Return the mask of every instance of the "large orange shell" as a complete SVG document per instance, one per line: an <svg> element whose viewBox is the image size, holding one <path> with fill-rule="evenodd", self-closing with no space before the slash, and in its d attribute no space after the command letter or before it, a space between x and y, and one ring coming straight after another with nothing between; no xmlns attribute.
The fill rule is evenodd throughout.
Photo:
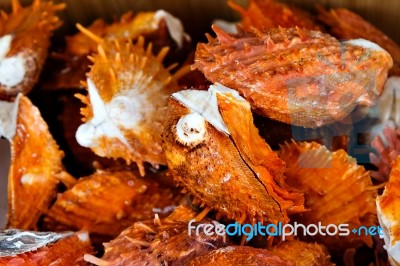
<svg viewBox="0 0 400 266"><path fill-rule="evenodd" d="M159 182L162 177L154 174L144 178L139 178L139 173L122 169L120 170L100 171L90 176L82 178L70 189L59 195L56 201L48 211L44 220L44 225L46 230L54 230L58 231L69 230L84 230L89 232L109 239L118 235L122 230L139 221L152 219L156 213L161 217L167 216L178 204L182 197L178 190Z"/></svg>
<svg viewBox="0 0 400 266"><path fill-rule="evenodd" d="M233 9L239 12L242 18L241 22L241 26L244 30L248 31L254 28L262 30L264 29L282 27L284 28L299 27L311 30L320 30L321 28L312 16L307 11L285 4L272 0L249 0L247 9L246 9L230 0L228 3Z"/></svg>
<svg viewBox="0 0 400 266"><path fill-rule="evenodd" d="M193 210L185 206L180 206L169 216L164 219L157 219L136 223L122 232L117 238L108 243L104 244L105 248L105 253L101 259L89 255L85 256L85 260L97 265L187 265L187 262L198 256L219 248L231 244L225 235L207 235L203 233L196 235L194 229L189 235L188 228L188 222L195 218L196 214ZM200 222L205 225L210 224L215 225L219 223L208 219L204 219ZM192 224L197 226L197 223Z"/></svg>
<svg viewBox="0 0 400 266"><path fill-rule="evenodd" d="M166 164L164 153L161 146L161 138L162 126L166 118L167 101L170 94L178 89L177 81L162 64L163 60L169 49L163 48L157 56L152 56L152 48L151 44L145 50L143 38L139 38L138 43L132 45L130 41L124 42L106 42L99 44L98 53L92 58L93 64L90 71L87 75L88 79L87 85L89 92L88 96L79 96L87 107L82 110L84 124L79 127L77 133L77 140L82 146L91 148L98 156L125 159L128 163L132 161L137 163L142 175L144 174L144 162L150 163L156 167Z"/></svg>
<svg viewBox="0 0 400 266"><path fill-rule="evenodd" d="M22 56L24 63L25 72L21 82L14 85L0 84L0 99L6 99L15 97L20 92L25 94L30 91L37 81L47 55L47 51L50 45L50 38L53 31L61 25L59 18L54 13L65 8L65 4L53 4L52 2L36 0L30 6L22 8L18 0L12 0L13 11L11 14L1 13L0 18L0 38L4 37L8 35L12 36L11 46L4 59L15 57ZM0 56L0 63L3 59L2 56Z"/></svg>
<svg viewBox="0 0 400 266"><path fill-rule="evenodd" d="M301 194L293 192L284 182L284 164L261 138L252 121L252 116L249 105L245 102L236 100L230 93L217 93L217 102L230 136L202 118L200 114L186 107L176 100L172 98L169 105L169 118L165 125L164 134L164 148L171 173L178 185L184 188L194 196L195 202L219 212L229 218L237 221L254 223L258 221L275 223L281 222L288 223L288 214L303 211L303 198ZM209 96L201 96L201 91L181 91L182 97L198 97L198 106L210 104ZM186 126L194 116L205 122L199 128ZM181 130L187 135L189 142L185 142L180 135ZM191 134L199 136L198 142L191 140ZM172 97L178 97L176 92Z"/></svg>
<svg viewBox="0 0 400 266"><path fill-rule="evenodd" d="M388 53L374 44L364 40L356 40L345 42L340 42L332 36L315 31L302 30L298 28L280 29L235 34L229 34L214 26L217 38L209 37L209 44L200 43L197 47L194 68L201 70L210 81L221 84L238 91L248 101L256 111L273 119L292 124L307 127L315 127L339 121L347 115L359 104L370 105L375 103L383 87L388 71L392 66L392 59Z"/></svg>
<svg viewBox="0 0 400 266"><path fill-rule="evenodd" d="M9 174L8 200L9 202L7 227L29 230L36 229L36 225L41 215L45 213L56 196L57 190L57 185L62 181L69 186L74 183L74 179L65 172L62 164L63 152L59 150L58 146L50 134L46 123L41 117L38 109L31 103L27 97L22 96L17 99L16 105L19 101L16 125L16 131L12 139L10 139L11 145L12 159Z"/></svg>
<svg viewBox="0 0 400 266"><path fill-rule="evenodd" d="M292 142L282 146L279 153L281 158L286 162L286 169L287 183L293 187L303 192L305 196L305 207L311 211L302 213L292 219L306 225L320 223L325 226L331 224L348 224L348 230L362 226L374 226L376 223L376 214L375 199L377 195L376 188L372 187L372 182L369 173L361 166L357 165L355 159L348 156L344 150L340 150L331 152L319 144L306 142L298 143ZM365 243L372 247L372 236L352 234L347 236L318 236L313 237L313 241L318 241L325 244L329 249L337 251L344 251L346 248L357 247Z"/></svg>

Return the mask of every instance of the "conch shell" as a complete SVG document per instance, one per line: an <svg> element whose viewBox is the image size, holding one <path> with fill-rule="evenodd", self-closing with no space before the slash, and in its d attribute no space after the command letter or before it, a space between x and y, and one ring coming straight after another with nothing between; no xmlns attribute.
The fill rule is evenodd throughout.
<svg viewBox="0 0 400 266"><path fill-rule="evenodd" d="M143 37L134 45L129 41L122 43L118 41L110 42L99 40L98 53L91 58L93 65L87 77L88 96L77 95L87 107L82 109L83 120L85 123L79 127L76 133L76 139L81 146L90 148L100 157L122 158L128 162L135 161L144 176L144 162L150 163L155 167L166 164L165 156L161 146L161 140L162 126L166 118L167 104L169 95L178 90L176 79L180 74L179 70L173 77L161 63L168 52L168 48L163 48L157 56L152 56L152 48L150 44L145 50Z"/></svg>
<svg viewBox="0 0 400 266"><path fill-rule="evenodd" d="M382 229L383 238L385 242L385 247L388 253L389 259L392 265L400 265L400 225L399 227L400 213L399 214L400 206L399 185L400 177L400 157L397 157L393 163L389 181L382 195L377 197L376 200L377 209L379 222Z"/></svg>
<svg viewBox="0 0 400 266"><path fill-rule="evenodd" d="M349 231L362 226L374 226L376 223L376 214L375 199L377 195L376 188L372 186L372 182L369 173L343 150L331 152L323 146L317 143L299 142L301 143L292 142L282 146L279 152L280 157L285 161L287 167L285 173L287 177L286 181L290 186L303 192L305 197L305 207L311 211L294 216L292 219L306 225L321 223L323 227L332 224L339 226L341 224L348 224ZM313 237L313 241L318 241L325 244L331 250L341 252L349 248L356 248L364 243L372 247L372 236L352 234L343 237L338 235L330 236L318 236Z"/></svg>
<svg viewBox="0 0 400 266"><path fill-rule="evenodd" d="M377 45L368 41L361 39L340 42L332 36L319 32L296 28L283 28L234 34L228 34L214 26L213 28L217 35L216 39L208 36L209 44L200 43L197 47L194 68L203 72L207 78L214 83L219 83L238 91L245 99L249 101L255 111L276 120L294 125L314 128L341 120L360 104L369 106L375 103L383 87L388 71L392 66L392 60L389 54Z"/></svg>
<svg viewBox="0 0 400 266"><path fill-rule="evenodd" d="M33 1L32 5L27 7L22 8L18 0L12 0L12 4L13 10L11 15L1 11L0 20L0 99L11 99L21 92L25 94L29 92L37 81L47 55L47 51L50 45L50 38L53 31L61 25L59 18L54 13L65 8L65 3L55 5L50 2L37 0Z"/></svg>
<svg viewBox="0 0 400 266"><path fill-rule="evenodd" d="M288 214L303 211L303 196L299 193L293 192L284 182L284 175L285 165L258 134L258 130L254 125L249 104L233 90L217 84L210 87L209 91L187 90L173 94L169 104L169 118L165 125L164 134L164 145L168 166L176 183L194 196L195 202L206 208L216 210L221 215L239 222L269 222L273 223L288 222Z"/></svg>
<svg viewBox="0 0 400 266"><path fill-rule="evenodd" d="M70 187L75 181L69 174L65 172L61 161L64 155L59 149L56 143L50 134L47 125L41 116L39 111L30 101L26 96L19 95L14 102L0 102L0 135L6 137L11 143L11 148L12 160L9 172L8 202L9 200L7 227L29 230L37 229L36 225L41 215L45 213L56 196L57 190L57 185L61 182Z"/></svg>

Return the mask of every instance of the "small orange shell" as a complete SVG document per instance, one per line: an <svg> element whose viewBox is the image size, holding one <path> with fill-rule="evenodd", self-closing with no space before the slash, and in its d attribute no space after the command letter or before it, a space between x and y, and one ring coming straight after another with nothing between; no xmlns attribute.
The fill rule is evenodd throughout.
<svg viewBox="0 0 400 266"><path fill-rule="evenodd" d="M69 174L65 172L62 163L63 154L50 134L46 123L42 118L38 109L24 96L17 97L16 104L18 104L18 109L16 125L16 131L12 139L10 139L12 156L11 166L9 172L9 179L8 198L9 202L7 227L29 230L34 230L41 215L45 213L56 196L57 190L57 185L62 181L70 187L75 181Z"/></svg>
<svg viewBox="0 0 400 266"><path fill-rule="evenodd" d="M286 169L287 183L300 191L304 192L305 198L305 207L311 211L294 216L293 220L305 224L318 224L319 221L324 226L331 224L349 224L348 230L362 226L374 226L376 223L376 212L375 199L377 195L376 188L372 186L372 182L369 173L343 150L331 152L319 144L303 142L299 143L293 142L282 146L279 153L281 158L286 162ZM318 241L325 244L330 250L343 251L351 247L355 248L365 243L372 247L372 240L371 236L351 234L348 236L314 236L313 241Z"/></svg>
<svg viewBox="0 0 400 266"><path fill-rule="evenodd" d="M82 178L70 189L59 195L56 201L48 211L44 220L44 226L46 230L60 231L67 230L84 230L90 233L102 236L109 239L116 236L124 229L136 222L153 218L156 213L161 217L167 216L178 204L182 197L178 190L163 184L159 183L160 176L154 174L144 178L139 178L139 173L122 169L118 170L100 171L90 176Z"/></svg>
<svg viewBox="0 0 400 266"><path fill-rule="evenodd" d="M65 4L53 4L52 2L36 0L28 7L21 7L19 0L12 0L13 13L9 14L2 12L0 16L0 40L4 41L7 37L10 39L9 48L4 51L0 51L0 62L5 60L20 60L18 64L14 61L13 68L20 64L20 68L14 69L12 73L6 73L1 72L3 83L0 82L0 99L5 99L14 98L20 92L27 94L37 82L47 56L47 51L50 45L50 39L52 32L60 26L61 22L55 13L65 8ZM16 75L17 70L22 71L20 76L11 80L11 75Z"/></svg>

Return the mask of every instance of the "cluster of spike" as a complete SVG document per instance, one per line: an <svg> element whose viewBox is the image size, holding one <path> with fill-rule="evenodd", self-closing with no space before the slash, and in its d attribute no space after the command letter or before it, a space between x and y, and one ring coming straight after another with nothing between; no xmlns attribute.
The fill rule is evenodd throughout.
<svg viewBox="0 0 400 266"><path fill-rule="evenodd" d="M255 29L251 32L241 32L237 34L229 34L215 26L216 39L208 36L209 43L200 43L197 47L193 69L199 69L212 83L220 83L239 92L252 105L253 109L263 115L279 121L299 126L315 128L341 120L360 104L369 106L375 103L383 87L387 74L393 63L389 54L384 50L375 44L362 39L339 42L336 38L320 32L297 28L278 28L261 31Z"/></svg>
<svg viewBox="0 0 400 266"><path fill-rule="evenodd" d="M81 125L76 134L78 142L83 146L91 148L96 154L103 157L122 158L129 163L132 161L137 163L142 175L145 173L143 163L147 162L157 167L166 163L164 154L161 147L161 131L166 115L167 103L169 95L178 90L177 79L188 71L187 67L177 71L173 76L168 72L177 65L164 68L162 62L169 50L166 46L155 57L152 53L152 43L144 48L144 38L139 37L136 44L132 44L130 40L123 42L118 40L108 41L97 36L82 27L78 26L81 31L94 40L98 42L98 53L93 56L89 57L93 64L90 71L87 75L88 79L86 85L89 91L87 96L76 95L87 106L81 110L85 124ZM106 128L100 129L102 123Z"/></svg>
<svg viewBox="0 0 400 266"><path fill-rule="evenodd" d="M47 51L50 45L50 38L53 31L61 25L61 21L54 13L65 8L65 3L55 4L46 1L34 0L31 6L25 7L21 6L19 0L12 0L12 13L8 14L0 10L0 40L4 43L6 39L9 44L5 51L0 51L0 59L3 63L8 66L8 71L1 69L0 88L0 99L7 99L14 98L17 94L21 92L25 94L29 92L37 81L47 55ZM8 60L6 64L4 60ZM15 60L19 61L16 64Z"/></svg>

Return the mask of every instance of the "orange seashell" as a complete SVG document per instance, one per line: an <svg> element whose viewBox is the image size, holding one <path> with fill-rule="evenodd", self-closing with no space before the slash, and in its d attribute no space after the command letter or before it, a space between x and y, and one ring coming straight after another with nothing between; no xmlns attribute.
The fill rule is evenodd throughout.
<svg viewBox="0 0 400 266"><path fill-rule="evenodd" d="M188 222L196 216L196 212L185 206L180 206L169 216L164 219L160 219L157 217L153 220L136 223L122 232L117 238L108 243L104 244L105 248L105 252L102 258L100 259L90 255L85 255L85 260L96 265L187 265L188 261L198 256L213 250L229 245L230 243L225 235L221 236L216 234L208 236L203 232L197 235L193 232L189 235L188 228ZM201 221L204 225L211 224L216 225L218 222L205 219Z"/></svg>
<svg viewBox="0 0 400 266"><path fill-rule="evenodd" d="M343 8L331 9L328 11L318 5L319 16L318 18L324 23L330 27L330 33L334 36L340 39L348 39L363 38L371 41L377 44L390 53L391 56L394 62L394 66L390 71L391 74L400 75L400 46L376 27L357 14L347 9Z"/></svg>
<svg viewBox="0 0 400 266"><path fill-rule="evenodd" d="M348 230L362 226L368 227L376 225L376 209L374 201L377 195L376 188L372 186L372 182L369 173L343 150L331 152L319 144L303 142L297 143L293 141L282 146L279 152L280 157L285 161L287 167L285 173L287 177L286 181L290 186L303 192L305 197L305 207L311 211L294 216L292 219L306 225L311 224L318 224L320 221L323 226L331 224L339 225L342 224L348 224ZM317 235L313 237L313 241L317 241L326 245L330 250L343 252L348 248L356 248L364 243L372 247L372 240L371 236L351 234L343 237L338 235L332 236L321 236Z"/></svg>
<svg viewBox="0 0 400 266"><path fill-rule="evenodd" d="M308 243L297 240L289 241L282 242L271 249L271 252L275 255L286 261L293 262L297 266L331 266L335 265L330 260L330 256L326 248L322 245L314 243Z"/></svg>
<svg viewBox="0 0 400 266"><path fill-rule="evenodd" d="M392 169L390 175L389 181L386 186L382 195L377 197L376 201L378 216L380 225L382 229L382 233L385 244L385 249L387 250L389 258L391 265L400 265L400 259L399 254L400 248L399 244L400 238L400 228L398 222L400 218L399 210L400 206L399 193L400 169L400 157L397 157L392 164Z"/></svg>
<svg viewBox="0 0 400 266"><path fill-rule="evenodd" d="M136 40L140 36L148 36L160 30L160 28L166 27L170 35L174 40L177 46L181 47L186 42L190 41L190 37L184 32L183 26L179 20L164 10L159 10L155 12L141 12L134 14L131 10L122 15L120 20L108 25L101 19L94 21L87 29L94 34L107 41L131 39L129 40ZM89 54L97 51L98 43L90 37L85 32L80 32L73 36L67 38L67 50L68 54L85 56Z"/></svg>
<svg viewBox="0 0 400 266"><path fill-rule="evenodd" d="M152 219L156 213L160 217L164 217L171 213L178 204L182 197L178 190L166 184L159 183L163 177L163 174L151 174L145 178L140 178L139 173L122 169L118 170L99 171L91 176L82 178L70 189L59 195L56 201L48 211L44 220L44 226L45 230L59 231L70 230L84 230L90 233L102 236L109 239L117 236L122 230L139 221Z"/></svg>
<svg viewBox="0 0 400 266"><path fill-rule="evenodd" d="M21 92L25 94L29 92L36 83L43 67L47 55L47 51L50 45L50 38L53 31L61 25L59 18L54 13L65 8L65 4L54 4L51 2L36 0L28 7L21 7L19 0L12 0L13 11L10 15L2 11L0 18L0 99L11 99Z"/></svg>
<svg viewBox="0 0 400 266"><path fill-rule="evenodd" d="M140 12L136 14L130 11L122 15L120 19L109 25L102 19L97 19L85 29L79 25L78 26L81 32L66 38L66 49L61 53L54 53L50 62L50 66L47 70L52 75L46 78L44 85L47 88L55 89L62 88L83 88L80 81L85 78L85 73L89 71L89 67L90 63L86 56L97 52L98 43L104 40L110 42L116 40L127 40L136 41L140 36L144 36L147 42L153 43L153 49L155 54L159 53L164 47L170 47L171 51L166 57L166 64L171 64L176 62L186 56L188 48L191 46L191 40L188 34L185 33L182 23L176 18L169 13L163 10L159 10L154 12Z"/></svg>
<svg viewBox="0 0 400 266"><path fill-rule="evenodd" d="M239 13L242 18L240 25L246 31L251 31L253 27L260 30L280 27L287 28L298 27L313 30L321 30L321 26L316 21L307 11L282 3L272 0L250 0L246 9L231 0L229 0L228 5Z"/></svg>
<svg viewBox="0 0 400 266"><path fill-rule="evenodd" d="M0 231L0 265L17 266L23 265L25 266L48 265L68 266L73 265L80 266L87 265L83 258L84 254L93 252L87 232L79 232L75 233L67 232L62 233L40 232L34 232L11 229Z"/></svg>
<svg viewBox="0 0 400 266"><path fill-rule="evenodd" d="M144 39L140 37L136 45L129 42L102 42L98 47L98 53L92 58L93 64L90 71L87 75L88 96L78 96L87 107L82 109L83 120L85 123L78 128L76 135L78 143L82 146L90 148L98 155L102 157L121 158L128 162L135 161L144 176L144 162L150 163L155 167L166 164L164 153L161 146L161 138L162 126L166 118L167 103L169 95L179 89L176 80L182 72L178 72L173 76L163 67L162 62L168 51L168 48L163 48L157 56L152 56L152 46L144 47Z"/></svg>
<svg viewBox="0 0 400 266"><path fill-rule="evenodd" d="M164 149L172 176L178 185L184 188L194 196L196 202L203 206L217 211L229 218L241 223L246 221L252 223L259 221L275 223L282 222L288 222L288 214L303 211L303 198L301 194L292 191L284 182L284 164L258 134L258 131L253 124L253 120L249 104L234 91L220 85L210 86L209 91L186 90L173 94L169 104L169 118L165 125L164 134Z"/></svg>
<svg viewBox="0 0 400 266"><path fill-rule="evenodd" d="M392 65L392 59L388 53L375 44L362 39L340 42L335 38L320 32L296 28L282 29L284 28L235 34L228 34L214 26L213 28L217 35L215 39L210 37L208 44L200 43L197 47L194 68L203 72L207 78L214 83L218 83L238 91L252 106L254 110L273 119L294 125L309 127L317 127L339 121L347 115L357 106L361 104L369 106L375 103L383 87L388 71Z"/></svg>
<svg viewBox="0 0 400 266"><path fill-rule="evenodd" d="M31 230L35 229L40 216L46 212L53 199L56 197L57 189L57 185L61 182L65 183L67 186L71 186L75 181L69 174L65 172L61 161L64 154L59 149L56 143L50 134L46 124L41 117L38 109L31 103L27 97L21 95L12 103L1 102L0 127L0 135L4 136L10 141L11 145L12 159L9 174L8 200L9 202L7 227L17 228L27 230Z"/></svg>

